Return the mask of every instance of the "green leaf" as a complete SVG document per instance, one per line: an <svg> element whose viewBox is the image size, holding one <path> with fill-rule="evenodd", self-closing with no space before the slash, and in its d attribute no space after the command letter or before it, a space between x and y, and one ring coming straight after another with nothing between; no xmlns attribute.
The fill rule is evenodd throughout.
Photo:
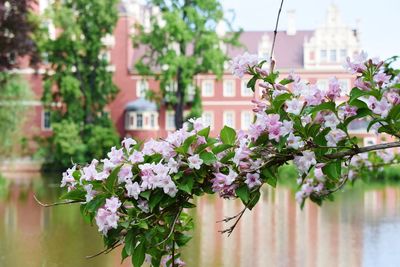
<svg viewBox="0 0 400 267"><path fill-rule="evenodd" d="M219 161L222 163L226 163L234 157L235 153L236 152L230 151L232 152L228 152L227 155L226 155Z"/></svg>
<svg viewBox="0 0 400 267"><path fill-rule="evenodd" d="M235 144L236 135L236 131L233 129L227 126L223 126L225 127L221 130L220 136L222 143L225 144L231 145Z"/></svg>
<svg viewBox="0 0 400 267"><path fill-rule="evenodd" d="M107 195L103 194L99 194L101 195L97 195L89 202L88 202L85 208L85 212L92 212L92 213L98 210L98 208L104 204L107 197Z"/></svg>
<svg viewBox="0 0 400 267"><path fill-rule="evenodd" d="M213 153L216 154L217 154L226 150L233 147L232 145L226 144L220 144L222 145L215 146L212 150Z"/></svg>
<svg viewBox="0 0 400 267"><path fill-rule="evenodd" d="M133 252L132 257L132 263L134 267L138 267L142 266L143 262L144 262L145 256L146 247L144 243L144 241L141 241L136 247Z"/></svg>
<svg viewBox="0 0 400 267"><path fill-rule="evenodd" d="M85 201L86 199L86 191L82 189L75 189L68 192L66 193L59 198L63 200L81 201Z"/></svg>
<svg viewBox="0 0 400 267"><path fill-rule="evenodd" d="M276 167L274 167L270 166L272 167L267 167L263 169L262 168L261 174L262 174L261 176L264 181L270 185L275 188L277 183L277 178L276 174L277 170Z"/></svg>
<svg viewBox="0 0 400 267"><path fill-rule="evenodd" d="M295 80L290 79L286 79L286 78L282 80L279 82L281 85L286 85L294 81Z"/></svg>
<svg viewBox="0 0 400 267"><path fill-rule="evenodd" d="M251 88L251 89L254 93L255 89L255 86L258 78L257 76L253 76L248 82L247 84L247 88Z"/></svg>
<svg viewBox="0 0 400 267"><path fill-rule="evenodd" d="M211 152L209 152L203 151L200 155L200 157L203 161L204 164L209 165L210 165L216 162L217 160L216 156Z"/></svg>
<svg viewBox="0 0 400 267"><path fill-rule="evenodd" d="M126 252L128 255L132 255L135 247L136 241L136 230L134 229L130 229L127 233L125 237L125 248Z"/></svg>
<svg viewBox="0 0 400 267"><path fill-rule="evenodd" d="M193 188L194 183L194 179L193 176L189 175L185 175L187 176L183 176L179 181L178 188L183 191L188 192L186 193L191 194L191 192Z"/></svg>
<svg viewBox="0 0 400 267"><path fill-rule="evenodd" d="M197 133L199 136L204 136L202 137L208 138L210 130L210 126L207 127L201 130Z"/></svg>
<svg viewBox="0 0 400 267"><path fill-rule="evenodd" d="M400 105L395 105L390 111L388 115L388 118L394 120L392 121L397 121L400 117Z"/></svg>
<svg viewBox="0 0 400 267"><path fill-rule="evenodd" d="M350 98L348 102L352 105L354 104L352 102L362 96L369 95L371 94L368 91L364 91L359 89L355 87L351 90L350 94Z"/></svg>
<svg viewBox="0 0 400 267"><path fill-rule="evenodd" d="M236 194L246 206L247 202L248 204L250 192L247 185L243 184L245 185L243 185L239 187L235 190Z"/></svg>
<svg viewBox="0 0 400 267"><path fill-rule="evenodd" d="M106 180L105 186L108 191L113 193L117 182L118 174L122 166L121 164L120 166L119 166L113 170Z"/></svg>
<svg viewBox="0 0 400 267"><path fill-rule="evenodd" d="M291 97L291 94L287 93L286 93L279 95L272 100L272 104L274 108L275 112L277 112L285 102L285 101Z"/></svg>
<svg viewBox="0 0 400 267"><path fill-rule="evenodd" d="M185 245L190 241L192 237L188 235L186 235L182 233L177 233L175 236L175 242L179 245L177 246L181 247Z"/></svg>
<svg viewBox="0 0 400 267"><path fill-rule="evenodd" d="M256 192L252 192L249 198L250 198L249 204L248 202L247 205L246 205L249 210L253 210L251 209L257 204L259 200L261 195L260 192L261 191L254 191Z"/></svg>
<svg viewBox="0 0 400 267"><path fill-rule="evenodd" d="M341 162L340 160L336 160L326 164L322 169L323 173L333 180L337 180L340 178L341 174Z"/></svg>
<svg viewBox="0 0 400 267"><path fill-rule="evenodd" d="M148 203L149 205L150 210L153 210L156 206L156 205L160 203L161 199L164 197L164 193L161 191L154 191L151 195L151 196Z"/></svg>
<svg viewBox="0 0 400 267"><path fill-rule="evenodd" d="M318 111L325 110L329 110L333 112L335 112L336 105L335 102L329 101L331 102L325 102L312 108L309 113L314 114L318 112Z"/></svg>

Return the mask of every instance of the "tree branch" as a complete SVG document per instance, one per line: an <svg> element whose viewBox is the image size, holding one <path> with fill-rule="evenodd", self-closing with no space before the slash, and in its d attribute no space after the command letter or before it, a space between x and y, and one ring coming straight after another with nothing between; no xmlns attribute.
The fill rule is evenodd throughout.
<svg viewBox="0 0 400 267"><path fill-rule="evenodd" d="M373 151L391 148L398 147L400 147L400 141L396 142L394 142L381 144L368 146L359 148L354 148L344 151L336 153L325 155L326 158L331 159L336 159L345 157L349 156L353 156L357 154Z"/></svg>
<svg viewBox="0 0 400 267"><path fill-rule="evenodd" d="M33 195L33 197L36 202L43 207L50 207L60 205L62 205L75 203L79 203L82 201L75 201L77 200L71 201L61 202L57 202L49 204L42 203L36 196L37 195Z"/></svg>
<svg viewBox="0 0 400 267"><path fill-rule="evenodd" d="M280 16L284 0L282 0L280 6L280 8L279 8L277 17L275 27L273 40L270 54L270 61L272 65L272 57L274 50L276 39L278 26L279 24Z"/></svg>

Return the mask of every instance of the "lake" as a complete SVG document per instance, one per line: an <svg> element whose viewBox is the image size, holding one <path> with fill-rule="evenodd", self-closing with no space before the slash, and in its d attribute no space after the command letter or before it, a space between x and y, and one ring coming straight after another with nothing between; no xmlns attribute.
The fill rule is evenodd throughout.
<svg viewBox="0 0 400 267"><path fill-rule="evenodd" d="M252 211L247 211L238 226L230 237L222 236L218 231L228 227L216 222L226 217L234 215L240 211L242 207L238 201L222 200L216 197L209 197L196 201L197 209L191 211L195 219L196 225L192 240L183 253L183 258L189 267L212 267L225 266L229 267L288 266L347 266L400 266L400 186L364 186L360 185L353 188L349 187L343 192L338 193L335 202L324 203L322 208L308 202L301 211L294 199L294 192L289 187L281 186L276 190L266 187L258 204ZM80 215L79 206L60 206L45 208L38 205L33 198L34 194L45 203L55 202L62 192L59 187L58 175L22 174L13 174L13 180L0 180L0 267L79 267L83 266L103 267L120 266L120 249L90 260L84 257L103 250L102 241L96 227L85 223ZM128 259L122 266L131 266Z"/></svg>

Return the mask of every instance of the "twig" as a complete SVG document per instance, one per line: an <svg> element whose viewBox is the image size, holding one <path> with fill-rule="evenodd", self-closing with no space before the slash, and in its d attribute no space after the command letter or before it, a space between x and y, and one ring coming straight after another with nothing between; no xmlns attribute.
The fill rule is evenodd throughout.
<svg viewBox="0 0 400 267"><path fill-rule="evenodd" d="M93 255L87 256L84 258L89 259L90 259L98 256L102 254L107 254L116 248L122 245L122 243L117 243L120 241L116 241L115 244L114 242L110 248L107 248Z"/></svg>
<svg viewBox="0 0 400 267"><path fill-rule="evenodd" d="M355 148L340 152L326 155L324 156L329 159L334 159L341 158L367 152L372 151L385 149L397 147L400 147L400 141L396 142L394 142L381 144L368 146L359 148Z"/></svg>
<svg viewBox="0 0 400 267"><path fill-rule="evenodd" d="M33 195L34 200L40 205L43 207L50 207L60 205L62 205L76 203L80 203L81 201L74 200L74 201L57 202L49 204L42 203L36 196L37 195Z"/></svg>
<svg viewBox="0 0 400 267"><path fill-rule="evenodd" d="M246 206L241 212L234 216L233 217L229 217L222 221L228 222L225 220L229 219L228 221L233 219L236 218L237 218L235 222L230 228L223 230L219 231L221 234L228 233L228 237L230 236L236 227L238 223L243 215L247 208Z"/></svg>
<svg viewBox="0 0 400 267"><path fill-rule="evenodd" d="M280 6L280 8L279 8L277 17L275 27L273 40L270 54L270 59L271 65L272 67L272 57L274 50L276 40L278 25L279 25L279 21L282 8L284 0L282 0Z"/></svg>
<svg viewBox="0 0 400 267"><path fill-rule="evenodd" d="M180 209L177 213L175 217L169 233L165 239L155 245L155 247L156 247L162 244L168 240L171 236L175 228L175 226L180 214L181 213L183 208L180 208Z"/></svg>

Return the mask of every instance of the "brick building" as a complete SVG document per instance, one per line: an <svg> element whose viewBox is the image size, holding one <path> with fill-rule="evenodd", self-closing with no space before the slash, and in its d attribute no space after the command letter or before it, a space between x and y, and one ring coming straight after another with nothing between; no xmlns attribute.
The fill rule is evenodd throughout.
<svg viewBox="0 0 400 267"><path fill-rule="evenodd" d="M155 104L144 99L145 90L158 90L158 82L152 79L145 79L135 72L134 65L144 52L145 48L141 47L134 49L131 40L134 23L140 23L146 27L150 25L150 17L159 13L157 8L139 5L136 0L125 0L120 2L119 9L120 15L113 36L108 36L103 40L108 49L107 56L110 61L110 69L114 74L114 82L120 90L116 98L108 107L108 111L121 137L126 136L132 136L140 139L153 138L166 135L168 131L174 130L174 112L162 106L158 108ZM341 19L339 9L332 4L327 11L325 21L314 30L296 30L295 11L287 12L288 26L287 30L278 32L274 56L277 63L277 68L283 77L293 71L301 75L302 79L315 83L322 89L327 87L329 79L334 76L340 81L343 90L347 91L352 88L354 77L345 71L342 65L346 57L360 52L361 48L358 29L354 29L346 25ZM252 105L250 100L259 95L258 89L254 95L252 91L246 87L247 78L240 79L233 77L227 67L223 76L219 81L214 75L204 73L193 78L193 84L201 89L203 109L203 119L210 124L214 135L225 125L244 130L248 128L252 120ZM43 109L39 100L42 90L40 75L32 75L32 70L21 68L20 72L26 74L34 89L37 99L29 103L34 108L29 121L29 131L31 135L51 135L50 111ZM224 47L230 58L247 51L253 54L268 58L273 36L273 31L244 31L240 38L243 48ZM376 136L366 134L364 122L353 124L353 133L364 137L364 144L377 143ZM47 5L48 0L40 0L40 11ZM222 27L218 29L218 34L224 35L224 31ZM53 31L51 23L49 29Z"/></svg>

